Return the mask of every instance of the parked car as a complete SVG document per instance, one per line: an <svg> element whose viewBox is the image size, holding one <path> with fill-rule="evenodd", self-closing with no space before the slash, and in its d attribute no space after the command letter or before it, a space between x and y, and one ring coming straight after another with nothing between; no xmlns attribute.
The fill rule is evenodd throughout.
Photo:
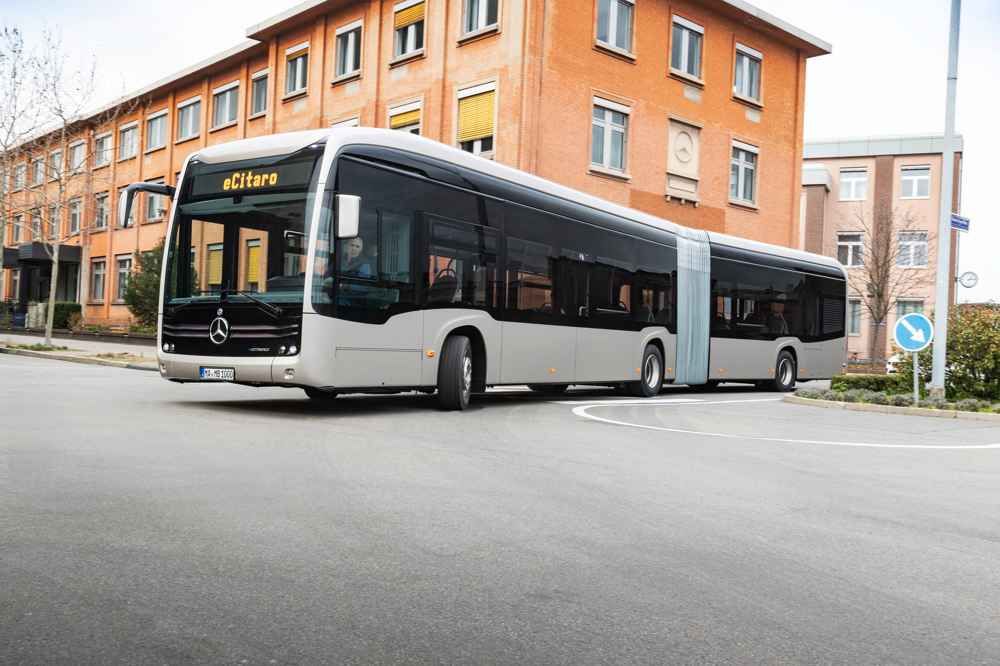
<svg viewBox="0 0 1000 666"><path fill-rule="evenodd" d="M892 354L886 361L886 373L893 374L898 372L898 364L903 360L899 354Z"/></svg>

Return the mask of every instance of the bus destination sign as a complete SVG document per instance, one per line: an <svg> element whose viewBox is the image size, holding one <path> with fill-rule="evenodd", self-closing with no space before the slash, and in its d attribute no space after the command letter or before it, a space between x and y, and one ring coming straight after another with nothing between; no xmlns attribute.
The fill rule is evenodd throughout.
<svg viewBox="0 0 1000 666"><path fill-rule="evenodd" d="M194 176L191 192L191 196L198 198L215 195L246 194L260 193L278 189L305 189L309 184L315 161L309 160L283 164L262 168L217 171L210 173L198 174Z"/></svg>

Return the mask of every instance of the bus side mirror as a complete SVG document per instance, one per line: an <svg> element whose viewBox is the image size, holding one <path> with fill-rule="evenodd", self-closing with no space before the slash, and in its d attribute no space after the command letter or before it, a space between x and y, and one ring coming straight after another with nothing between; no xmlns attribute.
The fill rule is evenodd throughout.
<svg viewBox="0 0 1000 666"><path fill-rule="evenodd" d="M343 194L338 194L336 197L336 212L337 238L353 238L359 236L360 212L361 199L359 196Z"/></svg>
<svg viewBox="0 0 1000 666"><path fill-rule="evenodd" d="M126 222L130 217L133 202L135 195L135 191L128 187L121 190L119 194L118 209L117 219L119 226L125 226Z"/></svg>

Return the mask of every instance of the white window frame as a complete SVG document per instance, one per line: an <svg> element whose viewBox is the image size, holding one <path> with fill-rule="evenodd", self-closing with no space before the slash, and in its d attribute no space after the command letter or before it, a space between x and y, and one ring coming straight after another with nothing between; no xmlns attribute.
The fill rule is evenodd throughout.
<svg viewBox="0 0 1000 666"><path fill-rule="evenodd" d="M387 114L387 125L391 127L391 121L393 117L413 111L420 111L420 121L394 129L397 131L406 131L412 133L412 129L416 127L418 136L422 131L423 111L421 99L413 102L403 103L388 109Z"/></svg>
<svg viewBox="0 0 1000 666"><path fill-rule="evenodd" d="M362 56L362 51L364 35L363 19L358 19L335 30L334 51L334 61L335 82L360 76L363 67ZM355 54L358 65L355 69L341 71L340 52L340 44L342 38L347 40L348 59L354 60Z"/></svg>
<svg viewBox="0 0 1000 666"><path fill-rule="evenodd" d="M863 201L867 200L868 185L869 181L867 167L849 167L847 168L841 168L839 172L839 201ZM863 182L864 190L860 196L858 193L858 185ZM862 179L851 177L852 174L863 174L864 178ZM845 187L846 183L851 186Z"/></svg>
<svg viewBox="0 0 1000 666"><path fill-rule="evenodd" d="M27 185L28 164L27 162L15 165L14 169L12 187L12 192L23 190Z"/></svg>
<svg viewBox="0 0 1000 666"><path fill-rule="evenodd" d="M929 263L929 255L928 232L918 230L898 232L897 239L898 244L896 265L901 268L914 269L918 269L927 268ZM915 263L918 257L916 250L921 247L923 248L923 263ZM912 239L908 238L904 240L904 236L921 236L922 238Z"/></svg>
<svg viewBox="0 0 1000 666"><path fill-rule="evenodd" d="M590 112L591 126L591 136L593 132L593 125L599 123L592 112L596 106L607 112L617 112L624 114L626 118L626 122L622 131L622 164L621 168L610 165L611 153L611 138L617 129L611 121L610 113L606 114L599 124L602 126L604 135L602 161L598 163L593 162L593 144L590 145L590 170L598 172L612 174L618 176L627 176L629 163L628 152L630 143L629 138L629 133L631 122L631 107L597 96L593 96Z"/></svg>
<svg viewBox="0 0 1000 666"><path fill-rule="evenodd" d="M42 185L45 181L45 173L47 166L47 156L31 159L30 166L31 187L36 187ZM37 165L42 165L40 170Z"/></svg>
<svg viewBox="0 0 1000 666"><path fill-rule="evenodd" d="M47 238L50 240L55 240L60 236L61 226L61 220L60 209L57 204L50 204L48 207L48 214L47 225L48 229Z"/></svg>
<svg viewBox="0 0 1000 666"><path fill-rule="evenodd" d="M266 68L251 75L251 82L249 94L249 107L250 111L249 118L254 118L266 115L268 108L268 92L270 84L270 69ZM257 84L262 79L264 79L264 104L262 109L256 110L254 106L256 98L254 94Z"/></svg>
<svg viewBox="0 0 1000 666"><path fill-rule="evenodd" d="M285 56L285 90L284 97L286 98L299 95L308 91L309 79L309 67L310 43L306 41L286 49ZM302 86L298 87L290 88L288 84L297 80L299 76L299 72L300 68L298 64L294 67L294 77L289 77L289 68L293 61L298 63L299 59L305 57L304 64L300 69L304 69L304 82Z"/></svg>
<svg viewBox="0 0 1000 666"><path fill-rule="evenodd" d="M134 121L129 123L119 126L118 131L118 161L123 161L137 157L138 147L138 121ZM123 134L130 131L134 132L134 139L128 144L122 140ZM122 153L122 150L131 144L131 152L127 155Z"/></svg>
<svg viewBox="0 0 1000 666"><path fill-rule="evenodd" d="M11 233L12 243L20 243L22 229L24 225L24 214L13 215L13 228Z"/></svg>
<svg viewBox="0 0 1000 666"><path fill-rule="evenodd" d="M761 105L763 97L763 63L764 57L761 52L753 48L737 42L735 46L733 80L733 93L737 98ZM741 67L741 56L757 61L759 69L758 76L758 86L757 95L753 96L750 91L744 89L749 87L749 67L743 67L743 77L744 87L742 91L737 85L737 77L738 71Z"/></svg>
<svg viewBox="0 0 1000 666"><path fill-rule="evenodd" d="M924 313L926 304L925 300L920 298L897 298L895 312L897 318L913 313ZM909 307L903 307L902 303L911 304L919 304L919 308ZM908 311L904 313L900 311L904 309Z"/></svg>
<svg viewBox="0 0 1000 666"><path fill-rule="evenodd" d="M95 152L94 167L96 168L109 165L113 160L115 146L114 145L113 132L107 131L94 137ZM104 153L104 158L102 162L102 152L98 147L101 141L106 139L110 139L110 145Z"/></svg>
<svg viewBox="0 0 1000 666"><path fill-rule="evenodd" d="M756 207L759 196L760 151L759 147L737 140L732 140L730 154L730 177L732 176L731 168L734 164L738 167L737 176L737 196L733 196L730 187L729 194L729 199L731 203L747 206ZM748 168L753 172L753 199L748 199L743 196L746 189L746 172ZM751 163L733 153L737 150L754 155L754 161Z"/></svg>
<svg viewBox="0 0 1000 666"><path fill-rule="evenodd" d="M88 301L95 303L103 303L105 300L107 264L106 258L102 257L100 258L92 258L90 266L90 283L88 293ZM99 283L94 279L97 274L96 267L99 263L102 267L101 272L101 279ZM95 294L95 287L100 287L100 295Z"/></svg>
<svg viewBox="0 0 1000 666"><path fill-rule="evenodd" d="M699 82L703 81L702 72L704 68L704 55L705 41L704 28L700 25L673 13L671 23L671 51L669 55L670 61L670 71L683 77L693 79ZM698 73L692 73L688 71L690 66L688 59L690 36L691 31L701 36L701 50ZM673 61L673 28L675 24L682 28L681 59L680 67L676 67Z"/></svg>
<svg viewBox="0 0 1000 666"><path fill-rule="evenodd" d="M240 82L237 80L216 88L212 92L212 125L209 130L217 129L230 126L238 122L239 113L238 109L239 103L239 92ZM225 96L226 101L226 110L229 111L231 105L231 113L221 122L216 122L216 113L220 100L220 96ZM228 94L235 89L235 95Z"/></svg>
<svg viewBox="0 0 1000 666"><path fill-rule="evenodd" d="M847 263L841 263L841 265L847 268L855 268L864 266L864 250L865 236L863 232L857 231L845 231L837 233L837 253L836 258L840 263L840 247L847 247ZM848 236L857 236L860 240L841 240Z"/></svg>
<svg viewBox="0 0 1000 666"><path fill-rule="evenodd" d="M80 173L86 169L86 140L78 140L68 144L68 153L67 158L68 162L68 166L70 173L75 174ZM79 156L79 162L75 164L74 154L78 151L82 152Z"/></svg>
<svg viewBox="0 0 1000 666"><path fill-rule="evenodd" d="M177 131L176 142L180 142L190 140L199 137L201 132L200 120L201 112L201 96L197 95L181 102L176 105ZM197 127L185 127L185 112L194 105L198 105L197 113L189 116L196 119ZM192 130L190 134L182 133L188 130Z"/></svg>
<svg viewBox="0 0 1000 666"><path fill-rule="evenodd" d="M115 296L114 303L119 304L125 302L125 293L133 272L133 260L134 258L132 254L121 254L115 256ZM128 269L126 272L126 278L123 282L121 278L122 274L120 264L123 260L128 262Z"/></svg>
<svg viewBox="0 0 1000 666"><path fill-rule="evenodd" d="M167 128L168 124L166 118L168 112L167 108L146 117L146 143L147 141L146 153L163 148L167 145ZM162 126L160 133L160 143L154 145L150 143L150 124L154 121L162 119L163 119Z"/></svg>
<svg viewBox="0 0 1000 666"><path fill-rule="evenodd" d="M617 33L619 14L619 3L630 4L632 8L632 22L629 32L629 43L627 47L620 46L611 41L606 41L599 38L599 8L600 0L595 0L595 12L594 37L597 44L605 48L634 58L635 30L635 0L610 0L611 5L609 9L608 28L608 40L614 40Z"/></svg>
<svg viewBox="0 0 1000 666"><path fill-rule="evenodd" d="M426 40L426 5L424 19L399 29L393 29L393 60L407 59L423 53ZM421 3L425 4L427 0L406 0L393 6L393 18L399 12ZM416 48L416 25L424 23L423 43ZM401 42L399 35L399 30L404 30L405 34Z"/></svg>
<svg viewBox="0 0 1000 666"><path fill-rule="evenodd" d="M931 169L930 165L905 165L901 167L900 174L900 199L929 199L931 192ZM926 180L927 186L927 195L919 195L919 183ZM927 175L907 175L907 172L925 171ZM908 182L912 184L912 194L907 194L906 191Z"/></svg>
<svg viewBox="0 0 1000 666"><path fill-rule="evenodd" d="M136 212L137 206L133 206L129 211L129 216L123 220L120 219L116 220L119 229L133 228L136 224L136 219L137 215ZM119 187L116 193L116 201L120 199L121 193L125 191L126 187Z"/></svg>
<svg viewBox="0 0 1000 666"><path fill-rule="evenodd" d="M94 201L95 205L94 212L94 229L107 229L109 218L109 208L110 194L106 192L94 194ZM103 215L99 215L99 212L103 212Z"/></svg>
<svg viewBox="0 0 1000 666"><path fill-rule="evenodd" d="M462 38L466 38L490 31L496 30L499 26L501 14L501 0L496 0L496 21L492 23L487 24L489 5L493 0L479 0L479 3L475 26L472 30L466 30L469 14L470 4L471 0L462 0Z"/></svg>
<svg viewBox="0 0 1000 666"><path fill-rule="evenodd" d="M71 199L68 203L68 211L69 235L74 235L79 233L82 225L82 199L79 197Z"/></svg>
<svg viewBox="0 0 1000 666"><path fill-rule="evenodd" d="M168 206L163 206L163 200L167 199L162 195L151 193L145 193L146 198L144 210L144 219L148 222L164 220L168 212ZM165 178L161 177L146 181L148 183L161 185L165 184ZM151 216L150 211L158 211L160 210L165 211L161 214L155 214ZM158 201L160 205L155 210L153 207Z"/></svg>
<svg viewBox="0 0 1000 666"><path fill-rule="evenodd" d="M847 332L848 336L857 337L861 335L863 314L862 301L860 298L849 298L848 303ZM857 329L852 328L855 321L854 314L856 309L857 313Z"/></svg>
<svg viewBox="0 0 1000 666"><path fill-rule="evenodd" d="M62 149L56 149L49 153L48 159L46 167L49 172L49 181L57 181L61 177L64 164L63 153ZM52 164L56 161L52 158L58 154L58 165Z"/></svg>
<svg viewBox="0 0 1000 666"><path fill-rule="evenodd" d="M360 120L358 116L349 118L337 121L331 123L330 128L343 128L360 127Z"/></svg>

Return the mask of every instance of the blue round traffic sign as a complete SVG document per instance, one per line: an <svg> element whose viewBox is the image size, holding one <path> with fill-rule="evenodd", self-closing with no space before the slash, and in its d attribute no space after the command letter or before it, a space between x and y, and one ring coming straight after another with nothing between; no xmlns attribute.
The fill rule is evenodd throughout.
<svg viewBox="0 0 1000 666"><path fill-rule="evenodd" d="M934 334L933 324L929 318L920 313L910 313L898 319L894 328L894 338L896 343L904 352L919 352L931 344Z"/></svg>

